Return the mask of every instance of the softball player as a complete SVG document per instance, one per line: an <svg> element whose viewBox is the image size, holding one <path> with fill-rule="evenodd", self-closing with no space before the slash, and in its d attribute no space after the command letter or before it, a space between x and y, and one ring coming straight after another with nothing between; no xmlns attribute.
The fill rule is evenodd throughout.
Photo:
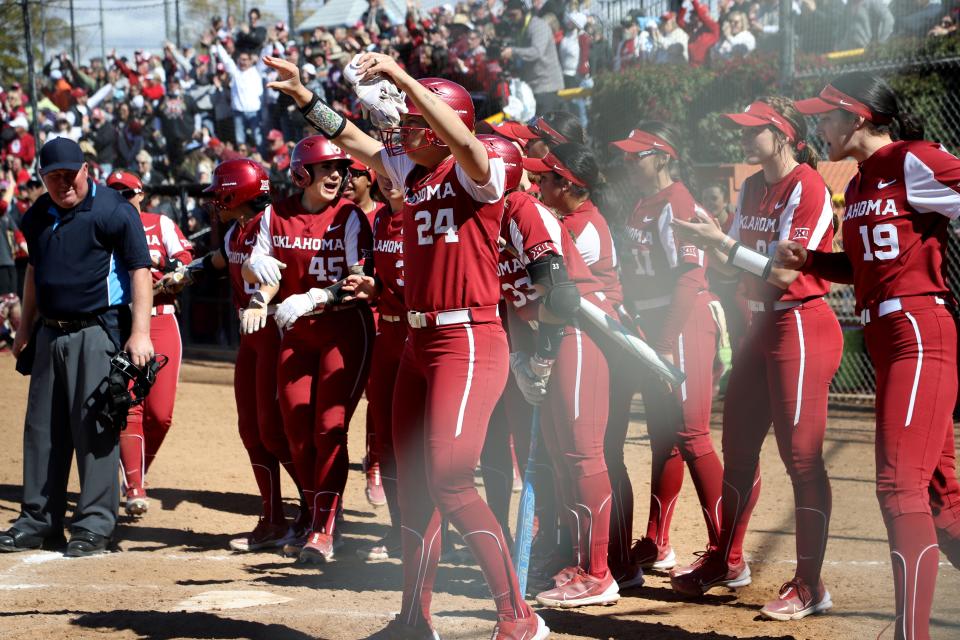
<svg viewBox="0 0 960 640"><path fill-rule="evenodd" d="M108 176L107 185L121 193L139 212L153 264L154 295L150 331L151 339L157 352L167 357L167 365L158 372L156 381L149 394L142 404L131 408L126 429L120 435L121 468L125 490L125 511L130 515L139 516L147 512L149 504L144 486L145 476L171 426L182 354L182 346L178 323L176 318L175 296L183 288L183 282L174 282L171 271L174 265L188 263L192 260L191 246L175 223L169 218L160 214L144 212L140 209L144 197L142 181L136 175L125 171L117 171Z"/></svg>
<svg viewBox="0 0 960 640"><path fill-rule="evenodd" d="M805 121L787 98L771 97L752 103L744 113L725 116L742 129L741 142L747 161L763 169L745 180L728 237L712 219L701 215L698 222L673 221L674 227L689 240L712 249L711 260L720 268L741 270L741 284L753 316L742 348L735 359L724 404L722 447L724 472L719 548L711 548L694 565L674 571L671 581L674 591L697 596L716 586L738 587L751 583L750 571L742 552L742 542L760 489L759 452L772 421L779 451L794 487L797 565L794 577L782 585L779 596L762 607L761 614L775 620L791 620L830 609L833 601L821 578L831 510L831 490L822 455L829 384L839 365L843 339L837 319L822 297L830 288L823 278L771 266L770 257L779 243L792 242L828 251L833 239L832 212L827 187L815 168L816 156L807 145Z"/></svg>
<svg viewBox="0 0 960 640"><path fill-rule="evenodd" d="M799 242L778 246L777 259L787 267L800 269L801 274L854 284L857 311L861 314L867 346L876 369L876 458L877 494L888 534L895 586L896 636L897 640L928 640L929 620L939 561L938 547L955 567L960 568L960 492L956 473L952 413L957 391L957 343L955 319L944 305L950 296L942 272L951 220L960 216L960 161L937 144L923 140L923 128L901 109L897 95L883 79L864 73L849 73L835 79L815 98L795 103L803 114L821 114L817 131L828 147L831 161L851 157L859 161L859 170L846 189L842 231L844 252L815 251Z"/></svg>
<svg viewBox="0 0 960 640"><path fill-rule="evenodd" d="M383 132L384 145L370 138L301 85L295 65L267 56L265 63L278 70L279 79L269 85L290 94L314 126L393 183L405 186L405 207L402 214L404 242L404 296L410 329L400 365L394 396L394 445L397 458L403 537L404 583L401 612L380 636L384 637L435 638L429 611L439 552L440 513L455 525L477 559L496 602L498 622L494 639L546 638L548 629L523 601L501 529L474 486L473 479L489 418L508 376L508 346L496 311L500 293L497 278L497 237L503 210L504 164L470 133L475 121L470 94L458 84L440 79L413 80L390 56L366 53L359 61L360 78L386 78L407 95L407 110L401 125Z"/></svg>
<svg viewBox="0 0 960 640"><path fill-rule="evenodd" d="M272 322L269 329L257 330L265 326L268 312L265 298L258 286L247 283L242 278L241 267L255 245L263 212L270 204L269 180L264 168L253 160L239 159L223 162L214 169L211 186L205 191L213 196L213 204L221 221L230 224L224 237L223 247L204 258L204 268L229 271L233 304L241 318L241 337L235 366L234 385L240 438L249 457L262 502L262 511L257 525L247 537L231 540L230 547L237 551L252 551L281 547L289 541L303 537L309 522L309 508L300 490L300 515L289 527L283 512L280 471L282 465L300 488L283 425L277 397L277 363L280 341L279 332Z"/></svg>
<svg viewBox="0 0 960 640"><path fill-rule="evenodd" d="M720 504L723 468L711 442L709 427L713 389L713 368L719 329L711 305L719 304L707 288L704 251L678 237L670 225L674 219L690 220L707 213L693 198L683 182L673 180L671 168L680 158L675 130L662 122L642 122L626 139L612 143L624 152L633 179L646 195L638 202L625 227L622 247L626 256L621 273L627 308L654 348L667 359L677 364L687 377L678 389L671 390L651 377L637 381L643 395L652 455L650 507L646 535L633 546L630 556L623 558L623 547L616 550L618 561L658 570L672 569L677 563L669 540L670 523L683 480L686 461L705 517L709 549L718 546ZM623 405L615 412L621 423L607 427L621 431L613 442L625 442L632 394L621 394ZM632 508L626 505L621 513L614 513L615 527L623 527L617 539L629 542L632 537Z"/></svg>
<svg viewBox="0 0 960 640"><path fill-rule="evenodd" d="M246 281L271 286L279 284L276 322L284 332L279 353L277 382L284 425L299 478L311 507L312 520L309 537L297 556L300 562L329 562L340 539L333 534L348 474L347 427L362 394L368 371L374 336L372 313L366 303L338 304L335 295L341 279L360 270L373 242L367 218L355 204L342 197L351 161L344 151L322 136L312 136L300 141L292 153L290 171L294 184L303 190L264 210L257 240L243 269Z"/></svg>

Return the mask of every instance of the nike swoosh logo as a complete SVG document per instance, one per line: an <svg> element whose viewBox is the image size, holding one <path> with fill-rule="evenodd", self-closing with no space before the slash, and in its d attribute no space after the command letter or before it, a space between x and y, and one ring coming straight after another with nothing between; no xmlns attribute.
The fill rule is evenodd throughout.
<svg viewBox="0 0 960 640"><path fill-rule="evenodd" d="M884 189L889 186L897 182L897 179L896 179L886 182L882 180L878 181L877 189L880 190Z"/></svg>
<svg viewBox="0 0 960 640"><path fill-rule="evenodd" d="M144 226L144 229L145 231L149 231L155 228L156 225L152 225L150 226Z"/></svg>
<svg viewBox="0 0 960 640"><path fill-rule="evenodd" d="M653 221L655 219L652 217L644 217L642 221L643 224L646 224Z"/></svg>
<svg viewBox="0 0 960 640"><path fill-rule="evenodd" d="M328 226L327 231L327 232L331 232L334 231L342 226L342 224L338 225L332 225Z"/></svg>
<svg viewBox="0 0 960 640"><path fill-rule="evenodd" d="M252 238L248 240L243 241L246 246L252 246L257 243L256 242L256 238Z"/></svg>
<svg viewBox="0 0 960 640"><path fill-rule="evenodd" d="M665 146L657 142L653 142L652 144L657 147L662 147Z"/></svg>
<svg viewBox="0 0 960 640"><path fill-rule="evenodd" d="M776 204L774 208L777 209L783 208L784 204L785 206L786 201L781 201Z"/></svg>
<svg viewBox="0 0 960 640"><path fill-rule="evenodd" d="M853 104L841 99L840 101L839 99L839 104L845 106L853 106Z"/></svg>

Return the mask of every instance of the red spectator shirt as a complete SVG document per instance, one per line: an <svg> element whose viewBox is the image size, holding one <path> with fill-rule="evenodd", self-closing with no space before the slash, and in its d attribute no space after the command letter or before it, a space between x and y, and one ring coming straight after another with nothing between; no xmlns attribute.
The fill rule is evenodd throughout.
<svg viewBox="0 0 960 640"><path fill-rule="evenodd" d="M259 289L259 285L246 282L243 278L241 271L242 265L250 256L253 248L256 244L263 212L259 212L244 225L239 221L235 221L226 232L224 239L224 253L228 263L228 271L232 292L232 298L234 305L238 311L245 308L249 305L251 295Z"/></svg>
<svg viewBox="0 0 960 640"><path fill-rule="evenodd" d="M573 212L560 218L563 226L572 236L576 247L587 266L603 287L603 293L616 307L624 301L618 271L618 260L612 237L607 223L595 205L588 199Z"/></svg>
<svg viewBox="0 0 960 640"><path fill-rule="evenodd" d="M163 270L171 258L179 261L185 265L190 263L192 259L192 245L187 241L179 227L169 218L158 213L141 212L140 217L143 226L152 263L151 274L154 282L159 281L164 274ZM153 306L173 304L177 295L164 293L155 295L153 299Z"/></svg>
<svg viewBox="0 0 960 640"><path fill-rule="evenodd" d="M22 136L13 138L6 146L6 155L14 155L20 157L24 166L27 167L33 164L36 154L36 147L34 137L29 132L25 132ZM24 184L18 180L18 184ZM28 178L29 180L29 173L27 173Z"/></svg>
<svg viewBox="0 0 960 640"><path fill-rule="evenodd" d="M942 272L950 220L960 217L960 161L937 144L925 141L898 141L881 148L861 164L858 173L848 185L845 198L846 206L842 225L844 250L853 266L857 311L874 306L890 298L949 293Z"/></svg>
<svg viewBox="0 0 960 640"><path fill-rule="evenodd" d="M269 255L284 263L277 299L281 301L292 295L304 293L313 288L325 288L348 276L352 267L360 266L372 247L372 234L366 216L352 201L341 198L318 212L310 213L304 210L301 203L301 193L298 192L276 203L264 211L253 255Z"/></svg>
<svg viewBox="0 0 960 640"><path fill-rule="evenodd" d="M673 220L696 220L696 214L710 216L694 199L682 182L675 182L652 196L640 200L626 225L624 247L628 252L621 267L621 275L625 297L629 300L628 307L629 311L639 311L668 305L680 274L692 270L696 272L696 277L703 290L707 289L704 252L675 234L671 224Z"/></svg>
<svg viewBox="0 0 960 640"><path fill-rule="evenodd" d="M502 159L490 153L490 177L486 184L478 184L466 174L451 155L433 169L417 165L407 155L391 156L384 150L380 156L388 177L394 185L404 185L403 233L404 239L405 300L408 309L423 312L496 306L501 298L497 270L499 252L498 239L503 212L505 169Z"/></svg>
<svg viewBox="0 0 960 640"><path fill-rule="evenodd" d="M386 204L377 209L373 225L373 253L375 269L381 283L382 287L377 303L379 311L382 315L403 316L405 312L404 297L404 265L403 218L402 209L394 213Z"/></svg>
<svg viewBox="0 0 960 640"><path fill-rule="evenodd" d="M792 241L811 249L831 251L833 236L833 214L829 194L823 179L816 170L805 164L800 164L776 184L768 185L761 170L747 178L741 188L738 205L728 235L746 247L768 256L774 256L778 242ZM748 300L768 302L777 301L801 301L821 296L829 291L829 282L811 274L801 273L788 288L784 290L753 275L744 272L741 277L741 289Z"/></svg>

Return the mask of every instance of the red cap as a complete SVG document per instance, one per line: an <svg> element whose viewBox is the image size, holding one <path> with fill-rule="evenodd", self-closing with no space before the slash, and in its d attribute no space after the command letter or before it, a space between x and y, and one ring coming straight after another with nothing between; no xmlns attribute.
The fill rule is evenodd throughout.
<svg viewBox="0 0 960 640"><path fill-rule="evenodd" d="M890 121L890 117L879 114L875 114L869 107L858 100L842 92L828 83L817 97L794 102L796 109L805 115L811 115L825 113L836 109L840 109L861 116L870 121L879 124L884 124Z"/></svg>
<svg viewBox="0 0 960 640"><path fill-rule="evenodd" d="M142 193L143 187L141 179L133 173L127 171L119 170L111 173L107 178L106 182L107 186L119 191L130 190L135 193Z"/></svg>
<svg viewBox="0 0 960 640"><path fill-rule="evenodd" d="M276 129L271 129L267 135L267 140L283 140L283 135L281 131Z"/></svg>
<svg viewBox="0 0 960 640"><path fill-rule="evenodd" d="M218 138L214 137L210 139L208 143L208 147L213 148L217 147L222 146L223 143Z"/></svg>
<svg viewBox="0 0 960 640"><path fill-rule="evenodd" d="M635 129L630 132L629 136L625 139L613 142L612 145L628 153L638 153L652 150L666 153L675 159L678 159L679 155L675 148L663 139L646 131Z"/></svg>
<svg viewBox="0 0 960 640"><path fill-rule="evenodd" d="M76 98L82 97L87 95L87 91L82 88L78 87L71 90L71 97Z"/></svg>
<svg viewBox="0 0 960 640"><path fill-rule="evenodd" d="M585 182L573 174L571 170L561 163L559 159L552 153L548 153L543 159L533 158L523 158L523 168L533 173L545 173L554 172L568 180L572 183L582 187L587 187Z"/></svg>
<svg viewBox="0 0 960 640"><path fill-rule="evenodd" d="M664 21L668 21L675 18L676 14L672 11L668 11L661 14L661 20Z"/></svg>
<svg viewBox="0 0 960 640"><path fill-rule="evenodd" d="M210 56L206 54L202 54L197 57L197 59L199 63L204 64L209 63L210 59Z"/></svg>
<svg viewBox="0 0 960 640"><path fill-rule="evenodd" d="M781 132L793 143L797 138L796 131L785 117L764 101L755 101L748 106L743 113L723 114L727 118L733 122L744 127L753 127L772 126Z"/></svg>
<svg viewBox="0 0 960 640"><path fill-rule="evenodd" d="M512 121L505 121L496 126L492 127L494 133L508 139L520 143L523 147L531 140L539 137L527 127L521 123Z"/></svg>

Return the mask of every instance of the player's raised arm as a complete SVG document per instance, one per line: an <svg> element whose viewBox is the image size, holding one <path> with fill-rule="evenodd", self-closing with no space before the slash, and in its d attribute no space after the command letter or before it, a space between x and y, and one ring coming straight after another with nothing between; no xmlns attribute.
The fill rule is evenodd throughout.
<svg viewBox="0 0 960 640"><path fill-rule="evenodd" d="M386 173L380 159L380 152L383 148L382 143L370 137L302 84L299 69L292 63L286 60L270 56L264 56L263 62L278 72L278 80L269 83L268 87L282 92L292 97L308 122L318 131L341 147L380 174Z"/></svg>
<svg viewBox="0 0 960 640"><path fill-rule="evenodd" d="M368 53L363 55L358 62L361 76L365 78L373 75L380 74L390 79L400 90L404 92L426 121L435 134L448 148L466 175L479 184L486 184L490 178L490 168L486 149L466 125L453 107L440 99L426 86L412 77L398 65L395 59L385 54Z"/></svg>

